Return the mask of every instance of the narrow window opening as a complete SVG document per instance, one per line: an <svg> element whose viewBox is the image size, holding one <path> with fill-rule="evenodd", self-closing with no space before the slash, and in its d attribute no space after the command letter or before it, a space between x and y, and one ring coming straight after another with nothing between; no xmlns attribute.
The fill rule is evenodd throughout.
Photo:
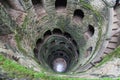
<svg viewBox="0 0 120 80"><path fill-rule="evenodd" d="M37 48L34 48L33 51L34 53L38 53L38 52Z"/></svg>
<svg viewBox="0 0 120 80"><path fill-rule="evenodd" d="M91 53L93 49L92 47L89 47L86 52L85 55L85 57L88 57Z"/></svg>
<svg viewBox="0 0 120 80"><path fill-rule="evenodd" d="M84 33L84 37L86 41L87 40L94 35L95 30L93 26L92 25L88 25L88 30Z"/></svg>
<svg viewBox="0 0 120 80"><path fill-rule="evenodd" d="M73 17L74 21L78 22L82 20L84 17L84 12L80 9L76 9L74 12L74 13Z"/></svg>
<svg viewBox="0 0 120 80"><path fill-rule="evenodd" d="M43 0L32 0L33 5L36 13L37 13L38 18L44 15L45 15L45 10L43 4Z"/></svg>
<svg viewBox="0 0 120 80"><path fill-rule="evenodd" d="M88 32L89 32L91 36L93 36L95 31L93 26L91 25L89 25L88 28Z"/></svg>
<svg viewBox="0 0 120 80"><path fill-rule="evenodd" d="M60 42L61 45L65 45L65 42Z"/></svg>
<svg viewBox="0 0 120 80"><path fill-rule="evenodd" d="M72 51L72 48L70 47L67 48L71 51Z"/></svg>
<svg viewBox="0 0 120 80"><path fill-rule="evenodd" d="M67 0L56 0L55 3L55 8L57 13L61 13L62 14L66 13L66 10Z"/></svg>
<svg viewBox="0 0 120 80"><path fill-rule="evenodd" d="M34 55L37 59L38 55L38 49L36 48L33 49Z"/></svg>
<svg viewBox="0 0 120 80"><path fill-rule="evenodd" d="M90 47L86 50L88 51L92 51L92 47Z"/></svg>
<svg viewBox="0 0 120 80"><path fill-rule="evenodd" d="M36 12L41 10L42 8L43 10L43 1L41 0L32 0L33 5L36 11Z"/></svg>
<svg viewBox="0 0 120 80"><path fill-rule="evenodd" d="M65 32L64 35L66 38L71 38L71 35L69 33Z"/></svg>
<svg viewBox="0 0 120 80"><path fill-rule="evenodd" d="M77 45L77 44L75 40L72 40L73 43L76 47Z"/></svg>
<svg viewBox="0 0 120 80"><path fill-rule="evenodd" d="M77 50L77 54L79 55L79 50Z"/></svg>
<svg viewBox="0 0 120 80"><path fill-rule="evenodd" d="M59 55L56 53L55 52L54 57Z"/></svg>
<svg viewBox="0 0 120 80"><path fill-rule="evenodd" d="M42 39L38 39L36 43L36 45L38 45L42 43L44 41Z"/></svg>
<svg viewBox="0 0 120 80"><path fill-rule="evenodd" d="M67 0L56 0L55 3L55 7L56 9L61 8L65 8L67 4Z"/></svg>
<svg viewBox="0 0 120 80"><path fill-rule="evenodd" d="M55 40L51 42L51 45L54 45L55 44Z"/></svg>
<svg viewBox="0 0 120 80"><path fill-rule="evenodd" d="M116 0L116 2L114 6L114 9L118 7L119 5L120 7L120 0Z"/></svg>
<svg viewBox="0 0 120 80"><path fill-rule="evenodd" d="M46 31L44 34L44 38L45 38L51 35L52 34L50 30Z"/></svg>
<svg viewBox="0 0 120 80"><path fill-rule="evenodd" d="M62 34L62 31L59 29L54 29L53 32L53 34Z"/></svg>
<svg viewBox="0 0 120 80"><path fill-rule="evenodd" d="M66 55L62 56L64 57L64 59L68 61L69 60L67 56Z"/></svg>
<svg viewBox="0 0 120 80"><path fill-rule="evenodd" d="M43 4L42 0L32 0L33 5L38 5L43 6Z"/></svg>
<svg viewBox="0 0 120 80"><path fill-rule="evenodd" d="M63 53L60 53L60 56L63 56Z"/></svg>

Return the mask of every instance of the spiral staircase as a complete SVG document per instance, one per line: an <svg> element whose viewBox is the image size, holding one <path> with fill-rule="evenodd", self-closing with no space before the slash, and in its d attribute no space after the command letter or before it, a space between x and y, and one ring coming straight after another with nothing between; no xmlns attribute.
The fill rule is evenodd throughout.
<svg viewBox="0 0 120 80"><path fill-rule="evenodd" d="M52 75L56 74L60 75L63 73L63 74L68 76L72 75L73 77L84 74L88 71L95 67L98 64L108 55L116 49L120 44L120 33L119 35L120 29L120 1L118 0L82 0L0 0L0 52L4 55L24 66L29 68L33 68L33 70L40 72L43 68L47 74Z"/></svg>

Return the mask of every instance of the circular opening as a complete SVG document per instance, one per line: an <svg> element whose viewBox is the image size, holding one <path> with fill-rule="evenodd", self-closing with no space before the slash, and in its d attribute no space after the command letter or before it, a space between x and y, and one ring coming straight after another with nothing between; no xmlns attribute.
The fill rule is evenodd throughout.
<svg viewBox="0 0 120 80"><path fill-rule="evenodd" d="M65 59L61 58L58 58L54 60L53 63L53 69L57 72L64 72L65 71L67 67L67 63Z"/></svg>
<svg viewBox="0 0 120 80"><path fill-rule="evenodd" d="M77 51L77 45L76 41L72 39L72 37L69 33L65 32L64 35L63 35L61 30L57 28L56 28L51 32L50 30L46 31L43 35L44 37L48 37L49 38L45 38L42 40L41 38L37 40L36 44L41 44L40 46L36 47L39 52L34 49L34 53L38 53L37 55L35 54L35 56L39 56L37 58L40 60L38 61L42 63L40 64L45 64L42 66L46 68L46 69L50 68L52 70L56 72L66 72L72 69L73 68L69 67L75 65L76 61L78 55L76 55Z"/></svg>
<svg viewBox="0 0 120 80"><path fill-rule="evenodd" d="M74 15L73 18L77 20L80 20L84 18L84 13L81 9L77 9L74 11Z"/></svg>

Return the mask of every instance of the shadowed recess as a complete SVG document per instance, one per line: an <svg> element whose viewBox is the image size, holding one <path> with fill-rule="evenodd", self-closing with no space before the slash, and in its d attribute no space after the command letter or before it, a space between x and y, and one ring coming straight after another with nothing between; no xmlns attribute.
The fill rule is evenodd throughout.
<svg viewBox="0 0 120 80"><path fill-rule="evenodd" d="M67 4L67 0L56 0L55 3L55 8L57 9L58 8L62 8L60 7L65 8Z"/></svg>

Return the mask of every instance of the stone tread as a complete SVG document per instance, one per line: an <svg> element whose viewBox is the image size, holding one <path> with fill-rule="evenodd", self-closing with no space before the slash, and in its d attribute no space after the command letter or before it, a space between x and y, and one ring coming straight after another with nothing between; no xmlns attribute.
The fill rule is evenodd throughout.
<svg viewBox="0 0 120 80"><path fill-rule="evenodd" d="M114 9L114 15L113 15L114 17L113 17L113 28L112 28L112 34L114 34L113 36L112 35L110 41L108 42L108 45L106 46L106 49L103 51L102 55L100 55L98 58L96 58L91 63L95 65L98 63L102 61L102 58L103 58L110 53L118 46L118 42L119 40L118 40L119 39L119 33L116 33L116 31L119 29L118 23L119 21L117 17L117 14ZM116 34L115 33L116 33Z"/></svg>
<svg viewBox="0 0 120 80"><path fill-rule="evenodd" d="M118 37L112 37L110 41L108 42L111 43L117 43L118 41Z"/></svg>
<svg viewBox="0 0 120 80"><path fill-rule="evenodd" d="M112 36L104 52L106 54L107 52L107 54L112 52L117 46L118 44L117 45L118 41L118 38L119 34L117 33L118 34L114 34L116 32L119 28L118 24L117 24L119 20L118 21L117 14L114 9L114 15L112 16L114 16L113 20L113 24L112 33L113 34L115 35Z"/></svg>

